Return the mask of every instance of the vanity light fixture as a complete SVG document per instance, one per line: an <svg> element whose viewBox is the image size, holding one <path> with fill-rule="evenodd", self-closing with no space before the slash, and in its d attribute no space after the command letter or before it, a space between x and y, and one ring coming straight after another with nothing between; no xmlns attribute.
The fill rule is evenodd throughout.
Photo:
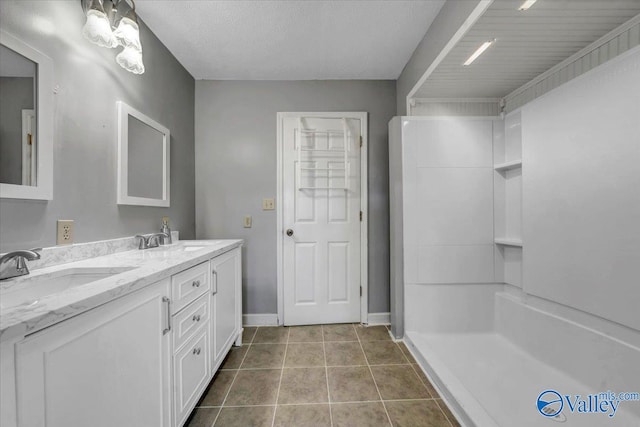
<svg viewBox="0 0 640 427"><path fill-rule="evenodd" d="M102 47L113 48L120 46L124 48L116 57L116 62L126 70L135 74L142 74L145 70L142 58L142 47L140 41L139 29L134 0L130 0L132 6L125 0L81 0L87 19L82 31L84 36L93 43Z"/></svg>
<svg viewBox="0 0 640 427"><path fill-rule="evenodd" d="M102 4L102 0L93 0L89 2L88 7L85 13L87 19L82 31L85 38L101 47L113 48L117 47L118 43L112 31L110 23Z"/></svg>
<svg viewBox="0 0 640 427"><path fill-rule="evenodd" d="M471 64L496 41L496 39L492 39L494 40L487 41L482 44L462 65L467 66Z"/></svg>
<svg viewBox="0 0 640 427"><path fill-rule="evenodd" d="M532 7L537 1L538 0L527 0L517 9L520 11L525 11Z"/></svg>

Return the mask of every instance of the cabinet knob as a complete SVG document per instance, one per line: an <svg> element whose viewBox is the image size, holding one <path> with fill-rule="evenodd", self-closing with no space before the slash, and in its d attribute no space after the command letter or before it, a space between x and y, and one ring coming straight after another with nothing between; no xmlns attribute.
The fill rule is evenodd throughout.
<svg viewBox="0 0 640 427"><path fill-rule="evenodd" d="M286 232L287 236L291 237L292 235L293 237L294 231L291 229L290 229L286 230Z"/></svg>
<svg viewBox="0 0 640 427"><path fill-rule="evenodd" d="M200 280L195 280L197 281L193 281L192 284L193 287L199 287L200 285Z"/></svg>
<svg viewBox="0 0 640 427"><path fill-rule="evenodd" d="M199 346L198 348L194 348L193 350L193 354L195 355L199 355L201 353L201 349Z"/></svg>
<svg viewBox="0 0 640 427"><path fill-rule="evenodd" d="M201 320L201 316L199 315L194 315L192 320L195 322L199 322Z"/></svg>

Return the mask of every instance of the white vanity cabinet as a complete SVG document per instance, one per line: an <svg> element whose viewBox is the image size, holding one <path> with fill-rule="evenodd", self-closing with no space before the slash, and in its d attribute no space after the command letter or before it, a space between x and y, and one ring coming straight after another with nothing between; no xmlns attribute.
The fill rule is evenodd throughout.
<svg viewBox="0 0 640 427"><path fill-rule="evenodd" d="M224 359L232 344L241 345L242 319L242 300L241 291L242 287L241 266L241 249L237 248L211 260L212 276L212 296L211 301L213 325L212 330L212 341L213 349L211 357L212 374L216 371Z"/></svg>
<svg viewBox="0 0 640 427"><path fill-rule="evenodd" d="M78 314L26 336L17 336L0 344L0 427L182 427L233 344L240 345L242 331L241 248L235 242L232 250L218 249L202 262L128 294L113 293L115 298L94 308L77 305Z"/></svg>
<svg viewBox="0 0 640 427"><path fill-rule="evenodd" d="M21 427L39 426L56 427L86 426L99 427L128 426L171 426L171 334L165 332L168 325L168 311L166 298L170 295L170 281L167 279L36 333L16 344L16 383L18 422Z"/></svg>
<svg viewBox="0 0 640 427"><path fill-rule="evenodd" d="M210 362L211 346L211 317L210 313L211 275L211 263L207 261L182 272L172 277L173 311L172 320L173 334L174 417L176 426L182 425L194 407L211 378Z"/></svg>
<svg viewBox="0 0 640 427"><path fill-rule="evenodd" d="M242 329L241 290L241 248L236 248L172 277L172 283L174 299L173 306L173 334L174 350L173 361L174 395L174 417L176 426L182 426L199 400L216 371L223 361L234 341L240 346Z"/></svg>

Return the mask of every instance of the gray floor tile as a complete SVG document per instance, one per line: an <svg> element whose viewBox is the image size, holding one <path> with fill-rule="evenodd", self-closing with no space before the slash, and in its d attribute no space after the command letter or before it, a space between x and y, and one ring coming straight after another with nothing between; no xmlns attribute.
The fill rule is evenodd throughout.
<svg viewBox="0 0 640 427"><path fill-rule="evenodd" d="M438 393L435 388L426 376L419 365L417 364L412 364L412 368L413 367L415 372L417 373L419 378L420 378L430 394L432 398L440 398L439 394Z"/></svg>
<svg viewBox="0 0 640 427"><path fill-rule="evenodd" d="M363 341L391 341L391 337L386 327L382 325L365 327L361 325L357 325L355 329L360 340Z"/></svg>
<svg viewBox="0 0 640 427"><path fill-rule="evenodd" d="M185 424L185 427L212 427L220 408L196 408L190 418Z"/></svg>
<svg viewBox="0 0 640 427"><path fill-rule="evenodd" d="M253 343L286 343L288 338L289 331L288 328L282 327L259 327L253 339Z"/></svg>
<svg viewBox="0 0 640 427"><path fill-rule="evenodd" d="M273 415L275 408L274 406L255 406L253 407L227 408L222 408L221 412L216 421L215 426L226 427L272 427Z"/></svg>
<svg viewBox="0 0 640 427"><path fill-rule="evenodd" d="M374 342L362 342L362 345L369 364L373 365L386 364L408 364L407 360L400 349L397 344L391 341L376 341Z"/></svg>
<svg viewBox="0 0 640 427"><path fill-rule="evenodd" d="M222 365L220 369L237 369L239 368L244 357L249 347L248 345L244 345L241 347L231 347L231 348Z"/></svg>
<svg viewBox="0 0 640 427"><path fill-rule="evenodd" d="M204 396L199 403L199 406L222 406L222 404L237 372L233 370L220 370L216 375L206 391Z"/></svg>
<svg viewBox="0 0 640 427"><path fill-rule="evenodd" d="M285 367L304 367L325 366L323 343L301 343L293 344L289 343L287 347L285 361Z"/></svg>
<svg viewBox="0 0 640 427"><path fill-rule="evenodd" d="M224 405L229 406L256 405L268 405L276 403L276 398L281 375L281 370L277 369L263 369L255 370L239 371L237 376L230 390Z"/></svg>
<svg viewBox="0 0 640 427"><path fill-rule="evenodd" d="M324 403L322 402L328 402L327 384L327 380L325 368L295 368L291 369L284 369L282 377L278 399L278 404Z"/></svg>
<svg viewBox="0 0 640 427"><path fill-rule="evenodd" d="M243 334L243 344L250 344L252 341L258 328L256 327L246 327L246 326L242 329L244 329Z"/></svg>
<svg viewBox="0 0 640 427"><path fill-rule="evenodd" d="M357 336L353 324L336 324L334 325L323 325L323 333L325 341L357 341Z"/></svg>
<svg viewBox="0 0 640 427"><path fill-rule="evenodd" d="M389 427L390 424L382 402L368 402L366 403L355 403L333 404L331 406L333 425L335 427Z"/></svg>
<svg viewBox="0 0 640 427"><path fill-rule="evenodd" d="M383 366L371 366L373 376L383 400L408 399L421 399L430 398L431 396L414 370L410 365L387 365Z"/></svg>
<svg viewBox="0 0 640 427"><path fill-rule="evenodd" d="M451 427L444 414L434 400L419 400L417 401L399 401L385 402L386 407L394 427Z"/></svg>
<svg viewBox="0 0 640 427"><path fill-rule="evenodd" d="M302 326L290 327L289 343L306 342L323 342L322 330L322 326L318 325L314 325L312 326Z"/></svg>
<svg viewBox="0 0 640 427"><path fill-rule="evenodd" d="M252 344L247 353L241 366L242 369L263 368L281 368L283 363L286 345L284 344Z"/></svg>
<svg viewBox="0 0 640 427"><path fill-rule="evenodd" d="M389 427L389 416L393 426L428 427L461 427L455 419L404 344L392 342L386 326L365 327L351 324L317 326L244 328L243 347L233 347L185 426L192 427L211 427L215 419L217 426L271 426L275 416L275 426L315 427L332 426L375 427ZM331 405L327 404L330 393Z"/></svg>
<svg viewBox="0 0 640 427"><path fill-rule="evenodd" d="M366 365L366 361L361 346L359 342L325 342L325 349L327 362L327 366L343 366Z"/></svg>
<svg viewBox="0 0 640 427"><path fill-rule="evenodd" d="M370 373L369 368L365 367L331 367L327 368L328 374L329 389L332 402L369 401L380 400L374 381Z"/></svg>
<svg viewBox="0 0 640 427"><path fill-rule="evenodd" d="M331 421L329 405L320 404L318 405L300 405L278 406L276 410L275 423L274 425L278 427L331 427Z"/></svg>
<svg viewBox="0 0 640 427"><path fill-rule="evenodd" d="M417 363L410 352L405 343L401 342L398 343L398 344L401 350L405 356L409 361L409 362L413 364Z"/></svg>

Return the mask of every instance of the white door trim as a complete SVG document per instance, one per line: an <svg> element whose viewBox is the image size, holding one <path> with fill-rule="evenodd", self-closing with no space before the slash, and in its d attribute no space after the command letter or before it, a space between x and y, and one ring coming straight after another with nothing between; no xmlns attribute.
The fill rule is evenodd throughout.
<svg viewBox="0 0 640 427"><path fill-rule="evenodd" d="M360 271L362 294L360 301L360 317L361 323L368 323L368 242L367 238L368 222L368 204L367 200L368 192L367 154L368 140L368 133L367 112L277 112L277 185L276 202L277 224L277 290L278 324L284 325L284 261L283 257L284 231L282 203L284 193L282 176L283 160L283 154L282 143L283 139L282 128L282 122L285 118L302 116L309 117L344 118L360 120L361 128L361 134L363 142L360 155L361 163L360 173L361 191L361 209L363 213L360 229L361 250Z"/></svg>
<svg viewBox="0 0 640 427"><path fill-rule="evenodd" d="M35 111L32 109L22 109L22 185L31 186L35 185L37 181L37 136L35 132L36 123L35 118ZM29 135L31 136L31 140L29 140Z"/></svg>

